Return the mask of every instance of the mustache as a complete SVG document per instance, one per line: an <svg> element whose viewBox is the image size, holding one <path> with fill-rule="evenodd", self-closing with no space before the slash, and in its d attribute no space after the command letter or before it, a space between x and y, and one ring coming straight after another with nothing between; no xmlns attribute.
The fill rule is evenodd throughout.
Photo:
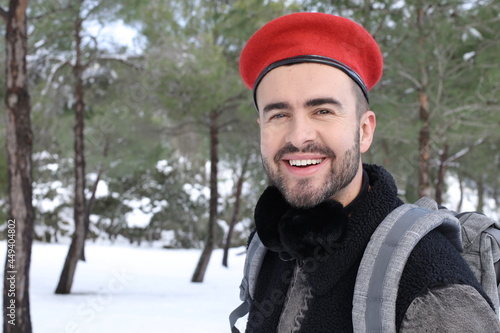
<svg viewBox="0 0 500 333"><path fill-rule="evenodd" d="M336 159L336 155L330 148L320 145L316 143L311 143L302 149L297 148L292 143L288 143L280 149L274 157L274 161L277 163L287 154L297 153L301 152L302 153L317 153L328 157L333 160Z"/></svg>

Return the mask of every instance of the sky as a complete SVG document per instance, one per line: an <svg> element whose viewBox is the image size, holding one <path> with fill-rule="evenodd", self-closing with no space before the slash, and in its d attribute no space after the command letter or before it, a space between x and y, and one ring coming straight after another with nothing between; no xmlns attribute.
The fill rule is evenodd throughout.
<svg viewBox="0 0 500 333"><path fill-rule="evenodd" d="M111 52L115 49L114 45L126 46L129 50L130 54L140 54L142 51L144 40L135 28L126 24L121 20L116 20L116 21L102 25L95 21L85 22L85 30L92 35L98 38L100 47Z"/></svg>

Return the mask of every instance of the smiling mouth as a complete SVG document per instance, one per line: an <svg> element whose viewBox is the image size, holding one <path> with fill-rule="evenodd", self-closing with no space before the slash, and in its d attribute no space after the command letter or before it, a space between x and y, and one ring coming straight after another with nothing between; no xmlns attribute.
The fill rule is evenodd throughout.
<svg viewBox="0 0 500 333"><path fill-rule="evenodd" d="M319 164L325 160L326 159L323 158L319 159L313 159L295 160L288 160L288 163L291 165L289 166L302 167L306 167Z"/></svg>

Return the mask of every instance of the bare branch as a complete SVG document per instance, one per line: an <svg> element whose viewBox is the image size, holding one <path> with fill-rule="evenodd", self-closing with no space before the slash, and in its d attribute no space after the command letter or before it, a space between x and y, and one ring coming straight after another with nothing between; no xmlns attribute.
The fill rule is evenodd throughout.
<svg viewBox="0 0 500 333"><path fill-rule="evenodd" d="M414 77L410 74L406 72L401 71L397 72L403 77L407 79L413 83L417 89L420 89L422 86L420 82Z"/></svg>
<svg viewBox="0 0 500 333"><path fill-rule="evenodd" d="M135 63L130 61L131 57L128 57L124 55L112 54L114 55L102 55L97 58L96 61L112 61L122 63L136 70L141 70L145 69L141 66Z"/></svg>
<svg viewBox="0 0 500 333"><path fill-rule="evenodd" d="M72 66L69 61L65 60L64 60L52 67L52 69L47 79L47 82L45 87L42 91L42 95L45 95L47 92L50 86L53 82L54 78L59 70L61 70L63 67L68 66L72 67Z"/></svg>
<svg viewBox="0 0 500 333"><path fill-rule="evenodd" d="M53 8L46 12L42 14L35 16L30 17L30 20L37 20L46 18L48 16L62 12L63 12L71 8L74 5L68 5L66 6L57 8Z"/></svg>
<svg viewBox="0 0 500 333"><path fill-rule="evenodd" d="M443 117L448 118L448 117L452 117L454 114L461 113L465 111L483 110L484 108L484 104L478 103L474 103L476 104L471 104L459 106L455 108L452 108L448 110L443 113Z"/></svg>
<svg viewBox="0 0 500 333"><path fill-rule="evenodd" d="M217 116L219 116L224 113L224 112L233 110L234 108L238 106L242 98L246 95L246 91L245 90L241 90L241 91L234 95L229 97L226 99L220 104L215 109Z"/></svg>
<svg viewBox="0 0 500 333"><path fill-rule="evenodd" d="M385 51L384 53L386 53L389 55L393 54L397 50L400 48L404 41L406 41L408 38L409 33L407 32L405 32L397 41L393 42L391 48Z"/></svg>
<svg viewBox="0 0 500 333"><path fill-rule="evenodd" d="M387 8L386 7L383 11L382 18L379 22L379 23L371 32L372 37L375 39L377 39L377 35L387 23L386 24L386 20L390 13L390 10ZM366 12L368 13L372 10L370 9L367 11Z"/></svg>
<svg viewBox="0 0 500 333"><path fill-rule="evenodd" d="M456 153L446 159L443 163L444 165L448 165L460 158L464 156L468 153L475 147L480 145L486 141L488 137L487 136L478 139L469 146L462 149Z"/></svg>

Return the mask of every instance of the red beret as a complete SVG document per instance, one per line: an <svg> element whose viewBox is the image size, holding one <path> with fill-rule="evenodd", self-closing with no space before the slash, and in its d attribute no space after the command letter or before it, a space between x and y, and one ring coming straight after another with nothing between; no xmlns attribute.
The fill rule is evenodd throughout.
<svg viewBox="0 0 500 333"><path fill-rule="evenodd" d="M254 89L254 100L256 89L262 78L270 71L278 66L307 62L327 64L335 67L343 71L353 79L361 88L367 99L369 90L378 82L382 74L383 60L379 47L371 35L360 25L346 18L322 13L295 13L278 18L266 24L249 39L240 56L240 73L243 80L250 89Z"/></svg>

